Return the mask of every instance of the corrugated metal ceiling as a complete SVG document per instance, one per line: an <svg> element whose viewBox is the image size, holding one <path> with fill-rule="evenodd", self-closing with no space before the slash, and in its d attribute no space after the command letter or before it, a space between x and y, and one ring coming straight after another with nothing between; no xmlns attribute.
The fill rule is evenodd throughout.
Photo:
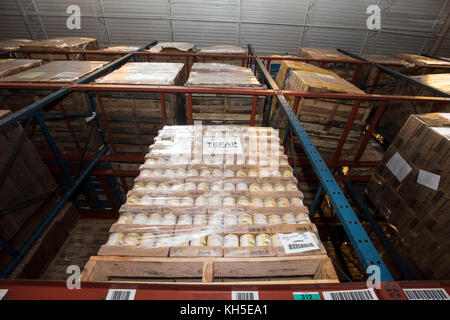
<svg viewBox="0 0 450 320"><path fill-rule="evenodd" d="M2 30L1 38L21 37L34 38L52 37L66 35L90 36L98 38L106 44L117 44L139 45L151 40L168 41L172 40L193 42L200 46L216 44L237 44L243 46L251 42L260 54L297 54L300 42L305 46L328 47L341 47L356 53L393 53L397 52L428 53L444 21L449 0L308 0L287 0L283 1L263 0L134 0L127 1L105 0L3 0L0 3L0 26ZM372 4L379 4L382 9L382 30L378 32L368 31L366 27L366 7ZM79 5L82 13L81 30L67 30L66 25L66 7L71 4ZM448 34L438 54L450 55L450 42ZM310 8L306 17L308 4Z"/></svg>

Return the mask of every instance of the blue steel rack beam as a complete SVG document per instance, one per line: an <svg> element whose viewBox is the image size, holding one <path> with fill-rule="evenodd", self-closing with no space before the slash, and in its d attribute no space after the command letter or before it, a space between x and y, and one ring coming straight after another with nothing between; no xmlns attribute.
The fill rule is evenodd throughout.
<svg viewBox="0 0 450 320"><path fill-rule="evenodd" d="M69 188L64 194L59 202L52 208L50 212L25 242L23 246L17 251L13 250L11 246L3 239L0 243L13 257L4 268L0 271L0 278L5 278L9 276L14 269L27 253L42 233L62 208L67 201L68 201L95 166L100 157L104 155L109 148L105 143L102 147L80 175L74 179L67 168L51 135L46 125L41 113L42 108L51 103L59 100L66 96L69 92L69 88L62 88L14 113L0 120L0 131L4 130L7 126L14 124L30 115L30 118L26 126L26 129L34 116L42 128L44 134L56 159L69 183ZM85 84L114 68L116 68L135 55L130 53L108 64L102 68L87 76L86 76L75 82L75 84ZM17 152L15 149L7 161L7 165L2 172L2 176L14 159ZM155 40L137 50L139 51L143 50L156 43ZM22 137L21 135L16 148L20 148ZM24 130L23 137L26 131Z"/></svg>
<svg viewBox="0 0 450 320"><path fill-rule="evenodd" d="M376 234L386 249L393 259L397 267L402 274L405 280L414 280L414 277L395 248L394 248L392 244L383 231L375 218L366 206L362 199L359 196L357 191L353 187L351 182L347 182L343 181L344 184L353 200L360 209L360 211L365 218L369 222L373 229ZM337 170L340 175L344 175L341 169L338 168Z"/></svg>
<svg viewBox="0 0 450 320"><path fill-rule="evenodd" d="M325 163L289 104L282 93L278 92L276 97L286 116L291 128L298 138L320 182L328 196L332 205L338 216L346 233L350 240L365 270L372 265L377 265L380 269L381 277L381 281L393 281L392 275L387 268L357 217L351 206ZM260 72L262 72L267 83L270 88L276 91L280 90L257 55L253 47L249 43L248 47L255 60Z"/></svg>

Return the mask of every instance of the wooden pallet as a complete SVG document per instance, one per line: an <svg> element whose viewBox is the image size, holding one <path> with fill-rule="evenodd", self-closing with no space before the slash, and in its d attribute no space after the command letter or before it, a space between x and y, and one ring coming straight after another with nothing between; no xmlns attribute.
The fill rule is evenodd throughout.
<svg viewBox="0 0 450 320"><path fill-rule="evenodd" d="M166 258L99 256L91 257L84 269L81 276L81 281L97 282L102 281L149 282L178 282L210 284L227 283L268 283L272 284L291 283L335 283L339 282L331 261L326 255L318 255L314 256L278 257L244 258Z"/></svg>

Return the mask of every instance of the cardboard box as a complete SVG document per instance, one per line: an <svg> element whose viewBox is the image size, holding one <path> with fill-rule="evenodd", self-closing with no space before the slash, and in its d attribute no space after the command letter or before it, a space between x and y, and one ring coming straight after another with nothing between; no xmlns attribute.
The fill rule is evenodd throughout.
<svg viewBox="0 0 450 320"><path fill-rule="evenodd" d="M367 186L367 195L380 212L385 215L389 222L397 228L405 246L419 268L428 279L443 279L450 269L450 265L441 256L447 256L450 248L450 192L450 162L448 161L450 153L450 113L433 113L420 115L411 115L390 146Z"/></svg>

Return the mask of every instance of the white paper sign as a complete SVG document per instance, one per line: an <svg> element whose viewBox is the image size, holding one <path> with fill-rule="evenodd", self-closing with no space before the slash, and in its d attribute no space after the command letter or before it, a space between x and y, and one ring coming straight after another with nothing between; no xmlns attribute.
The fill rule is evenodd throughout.
<svg viewBox="0 0 450 320"><path fill-rule="evenodd" d="M435 131L439 134L448 139L450 139L450 128L448 127L431 127L431 129Z"/></svg>
<svg viewBox="0 0 450 320"><path fill-rule="evenodd" d="M203 138L203 154L243 154L241 143L239 138L235 137L226 137L222 138Z"/></svg>
<svg viewBox="0 0 450 320"><path fill-rule="evenodd" d="M68 79L79 78L77 77L81 74L78 72L62 72L60 73L55 75L51 78L58 79Z"/></svg>
<svg viewBox="0 0 450 320"><path fill-rule="evenodd" d="M3 300L5 298L8 291L8 289L0 289L0 300Z"/></svg>
<svg viewBox="0 0 450 320"><path fill-rule="evenodd" d="M336 78L330 75L319 73L314 73L318 76L324 78L330 79L334 79Z"/></svg>
<svg viewBox="0 0 450 320"><path fill-rule="evenodd" d="M301 233L297 233L281 234L279 236L284 249L286 254L296 253L314 250L318 250L319 246L313 236L310 232L305 232Z"/></svg>
<svg viewBox="0 0 450 320"><path fill-rule="evenodd" d="M397 151L387 163L387 166L392 173L399 181L400 182L407 176L412 169L409 165L401 156Z"/></svg>
<svg viewBox="0 0 450 320"><path fill-rule="evenodd" d="M418 183L427 187L434 190L437 190L439 186L440 179L440 175L435 174L424 170L419 170L418 178L417 181Z"/></svg>

